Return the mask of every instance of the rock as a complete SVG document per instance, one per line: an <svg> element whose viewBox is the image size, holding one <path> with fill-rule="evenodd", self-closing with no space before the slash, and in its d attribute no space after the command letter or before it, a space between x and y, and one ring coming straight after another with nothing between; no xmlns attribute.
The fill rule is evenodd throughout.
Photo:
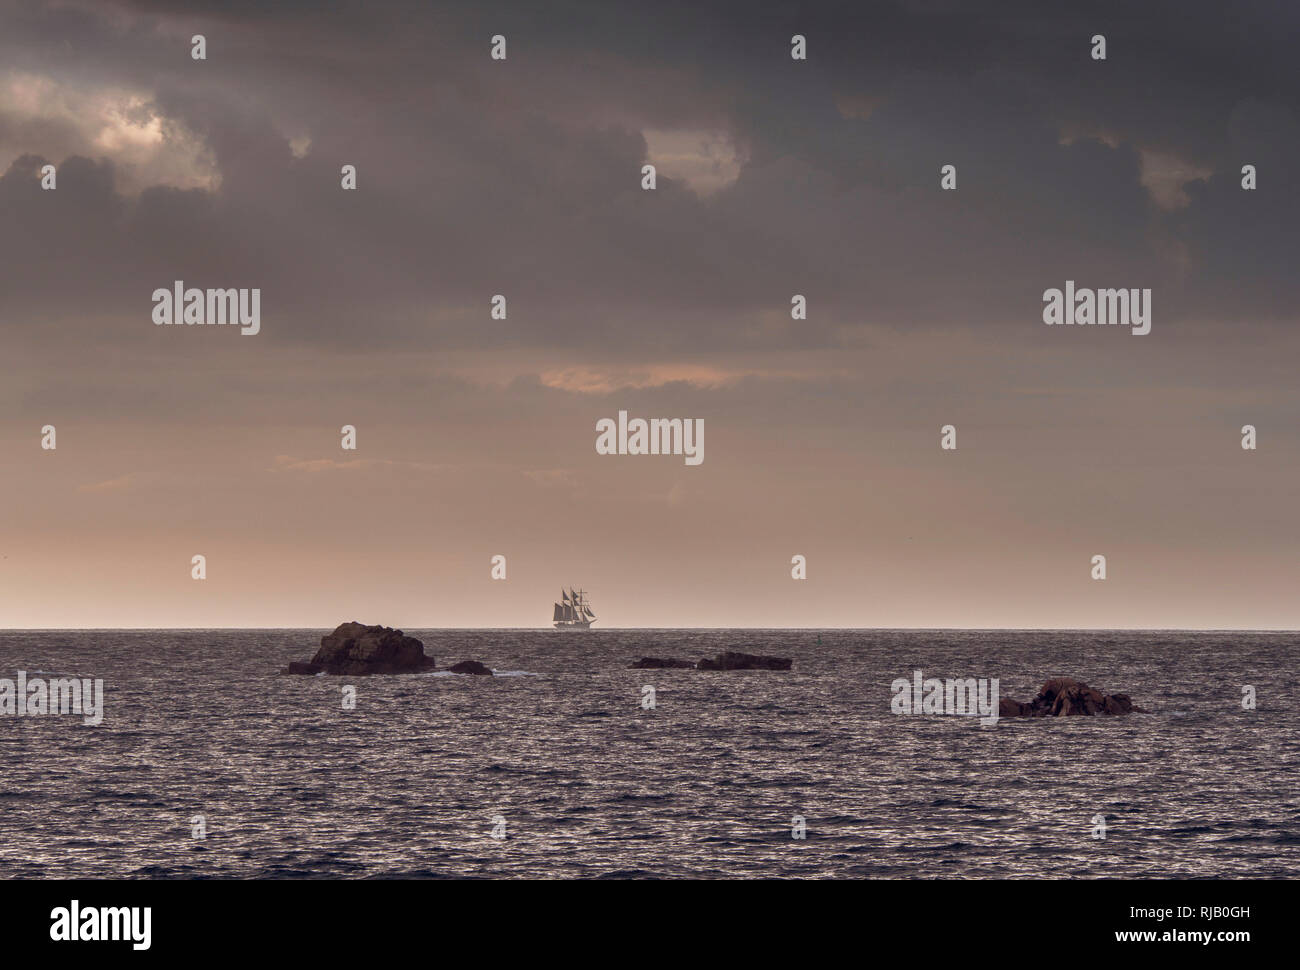
<svg viewBox="0 0 1300 970"><path fill-rule="evenodd" d="M1139 709L1134 706L1130 698L1127 694L1117 693L1107 697L1105 713L1110 714L1127 714Z"/></svg>
<svg viewBox="0 0 1300 970"><path fill-rule="evenodd" d="M1028 706L1009 698L1003 697L999 701L999 717L1017 717L1026 715L1024 709Z"/></svg>
<svg viewBox="0 0 1300 970"><path fill-rule="evenodd" d="M477 661L471 660L467 660L456 664L449 668L450 672L458 674L494 676L494 672L491 668Z"/></svg>
<svg viewBox="0 0 1300 970"><path fill-rule="evenodd" d="M1119 715L1146 711L1134 705L1128 695L1120 693L1108 695L1080 681L1064 677L1055 677L1045 682L1036 697L1028 703L1021 703L1008 698L999 698L999 717L1028 717L1094 715L1102 714Z"/></svg>
<svg viewBox="0 0 1300 970"><path fill-rule="evenodd" d="M694 669L697 665L692 661L670 658L644 657L631 665L631 669Z"/></svg>
<svg viewBox="0 0 1300 970"><path fill-rule="evenodd" d="M710 660L706 658L699 661L695 668L702 670L745 670L749 669L790 670L792 663L791 658L747 654L741 652L727 651Z"/></svg>
<svg viewBox="0 0 1300 970"><path fill-rule="evenodd" d="M332 633L322 637L320 648L309 663L293 662L282 673L291 674L325 673L335 675L358 675L411 673L429 670L435 666L435 658L425 655L421 640L403 635L402 631L377 625L367 626L354 621L339 625Z"/></svg>

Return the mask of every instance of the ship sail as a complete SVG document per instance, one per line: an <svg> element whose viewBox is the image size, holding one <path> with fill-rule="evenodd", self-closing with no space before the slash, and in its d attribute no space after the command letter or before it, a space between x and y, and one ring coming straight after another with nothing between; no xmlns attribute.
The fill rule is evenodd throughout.
<svg viewBox="0 0 1300 970"><path fill-rule="evenodd" d="M554 626L558 629L589 629L596 617L587 602L585 590L571 588L562 588L560 602L554 603L553 620Z"/></svg>

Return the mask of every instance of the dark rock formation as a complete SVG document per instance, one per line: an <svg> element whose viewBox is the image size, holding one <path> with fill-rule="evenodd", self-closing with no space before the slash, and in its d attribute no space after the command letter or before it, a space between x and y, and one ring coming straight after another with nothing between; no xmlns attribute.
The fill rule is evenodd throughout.
<svg viewBox="0 0 1300 970"><path fill-rule="evenodd" d="M449 668L450 672L458 674L479 675L493 676L493 670L480 662L472 660L467 660L456 664Z"/></svg>
<svg viewBox="0 0 1300 970"><path fill-rule="evenodd" d="M293 662L282 672L288 674L314 674L322 672L335 675L358 675L411 673L429 670L435 667L435 658L425 655L421 640L403 635L402 631L377 625L367 626L354 622L342 624L322 639L320 648L310 662Z"/></svg>
<svg viewBox="0 0 1300 970"><path fill-rule="evenodd" d="M697 665L692 661L683 660L672 658L644 657L631 665L631 669L694 669Z"/></svg>
<svg viewBox="0 0 1300 970"><path fill-rule="evenodd" d="M753 655L739 652L727 651L710 660L706 658L699 661L696 667L700 670L746 670L750 669L787 670L791 669L792 659L772 656Z"/></svg>
<svg viewBox="0 0 1300 970"><path fill-rule="evenodd" d="M1026 704L1004 697L999 700L999 717L1034 717L1108 714L1119 715L1135 712L1146 713L1143 709L1134 705L1128 695L1121 693L1107 695L1080 681L1064 677L1056 677L1045 682L1037 696Z"/></svg>
<svg viewBox="0 0 1300 970"><path fill-rule="evenodd" d="M1028 716L1027 705L1006 697L1001 697L999 701L999 717L1011 717Z"/></svg>

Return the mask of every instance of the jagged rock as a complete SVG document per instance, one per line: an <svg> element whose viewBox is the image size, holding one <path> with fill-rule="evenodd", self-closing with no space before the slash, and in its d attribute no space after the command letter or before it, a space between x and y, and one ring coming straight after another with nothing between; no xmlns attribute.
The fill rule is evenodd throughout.
<svg viewBox="0 0 1300 970"><path fill-rule="evenodd" d="M747 654L741 652L727 651L710 660L706 658L699 661L695 668L702 670L745 670L749 669L790 670L792 663L791 658Z"/></svg>
<svg viewBox="0 0 1300 970"><path fill-rule="evenodd" d="M1106 708L1105 713L1110 714L1127 714L1135 711L1140 712L1144 711L1134 705L1127 694L1118 693L1110 695L1106 698Z"/></svg>
<svg viewBox="0 0 1300 970"><path fill-rule="evenodd" d="M321 672L336 675L360 675L413 673L432 669L435 665L434 657L425 656L421 640L403 635L402 631L377 625L367 626L354 621L339 625L332 633L322 637L320 648L310 662L293 662L282 672L288 674L313 674Z"/></svg>
<svg viewBox="0 0 1300 970"><path fill-rule="evenodd" d="M480 662L472 660L467 660L456 664L449 668L450 672L458 674L494 676L493 670Z"/></svg>
<svg viewBox="0 0 1300 970"><path fill-rule="evenodd" d="M1023 704L1010 698L1002 697L999 701L999 717L1014 717L1025 716L1025 709L1028 705Z"/></svg>
<svg viewBox="0 0 1300 970"><path fill-rule="evenodd" d="M631 669L694 669L697 665L691 661L672 658L644 657L631 665Z"/></svg>
<svg viewBox="0 0 1300 970"><path fill-rule="evenodd" d="M1120 693L1107 695L1080 681L1064 677L1055 677L1045 682L1036 697L1028 703L1021 703L1008 698L1001 698L999 702L999 717L1028 717L1094 715L1102 714L1119 715L1135 712L1146 713L1143 709L1134 705L1127 694Z"/></svg>

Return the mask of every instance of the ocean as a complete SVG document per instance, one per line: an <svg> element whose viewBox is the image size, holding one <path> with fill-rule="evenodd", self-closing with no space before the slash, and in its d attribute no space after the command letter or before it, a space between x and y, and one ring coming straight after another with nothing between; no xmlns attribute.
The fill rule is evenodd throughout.
<svg viewBox="0 0 1300 970"><path fill-rule="evenodd" d="M105 713L97 727L76 716L0 716L0 875L6 878L615 877L644 878L905 878L1294 877L1300 873L1300 724L1296 633L1075 631L763 630L409 630L443 666L476 658L499 672L492 678L435 673L382 677L280 676L287 661L310 659L326 630L12 631L0 632L0 676L103 678ZM1074 676L1108 693L1125 692L1151 713L1120 717L1005 719L986 727L976 717L892 714L890 684L920 669L926 677L999 678L1001 695L1028 701L1048 676ZM697 659L731 649L793 657L792 671L629 670L641 655ZM355 708L344 709L344 686L355 687ZM1254 687L1255 710L1241 705L1246 686ZM646 686L654 687L654 708L643 707ZM792 837L799 817L807 837Z"/></svg>

